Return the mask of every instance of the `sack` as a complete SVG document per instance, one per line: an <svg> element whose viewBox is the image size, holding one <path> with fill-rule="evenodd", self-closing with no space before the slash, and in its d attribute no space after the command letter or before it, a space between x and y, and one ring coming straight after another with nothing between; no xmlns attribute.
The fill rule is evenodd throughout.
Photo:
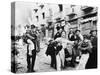
<svg viewBox="0 0 100 75"><path fill-rule="evenodd" d="M48 45L48 46L45 54L48 55L56 54L55 53L55 49L53 45L51 44Z"/></svg>

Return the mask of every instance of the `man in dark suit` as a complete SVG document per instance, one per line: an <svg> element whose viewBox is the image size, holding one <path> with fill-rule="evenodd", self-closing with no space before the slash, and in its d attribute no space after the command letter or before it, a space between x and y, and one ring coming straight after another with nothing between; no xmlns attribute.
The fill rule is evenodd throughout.
<svg viewBox="0 0 100 75"><path fill-rule="evenodd" d="M50 66L56 69L56 56L55 52L56 50L55 46L56 46L54 42L52 41L54 40L50 40L49 43L48 47L47 48L46 54L47 56L50 55L51 57L51 65Z"/></svg>
<svg viewBox="0 0 100 75"><path fill-rule="evenodd" d="M61 37L61 31L62 31L60 27L57 27L57 32L54 37L54 40L59 37Z"/></svg>
<svg viewBox="0 0 100 75"><path fill-rule="evenodd" d="M73 29L71 27L68 34L68 38L70 41L74 41L74 36Z"/></svg>
<svg viewBox="0 0 100 75"><path fill-rule="evenodd" d="M37 43L36 39L37 41L37 37L35 31L35 26L33 25L31 25L31 31L28 33L26 35L29 40L31 40L32 44L33 43L34 48L35 49L31 48L32 49L30 53L30 44L28 44L27 49L27 64L28 72L35 72L34 68L36 57ZM31 60L32 58L32 62Z"/></svg>

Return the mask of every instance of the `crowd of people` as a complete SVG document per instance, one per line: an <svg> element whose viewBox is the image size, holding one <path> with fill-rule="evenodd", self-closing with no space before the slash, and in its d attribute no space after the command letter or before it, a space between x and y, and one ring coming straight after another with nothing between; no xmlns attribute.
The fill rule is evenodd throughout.
<svg viewBox="0 0 100 75"><path fill-rule="evenodd" d="M57 70L62 70L66 68L68 66L75 67L77 69L86 69L97 68L97 32L96 30L92 30L90 31L90 35L83 35L81 34L81 30L75 29L77 30L74 30L70 28L69 32L67 36L69 38L66 38L66 32L63 27L57 27L57 32L52 39L50 39L48 44L47 49L45 53L48 57L48 55L51 56L51 65L50 65L51 67L56 69ZM39 31L39 30L35 25L31 25L31 29L27 29L25 34L24 34L22 38L23 38L24 43L28 44L27 45L27 66L28 72L35 72L34 68L36 57L37 52L41 51L40 50L40 35L41 31ZM68 50L68 45L70 45L72 54ZM71 58L70 63L66 59L70 57ZM78 61L77 62L77 57L80 60ZM75 65L78 64L78 66Z"/></svg>
<svg viewBox="0 0 100 75"><path fill-rule="evenodd" d="M61 27L57 27L57 32L54 37L54 38L49 41L49 44L47 48L46 55L50 55L51 57L51 67L52 67L58 70L61 70L65 68L70 65L71 67L75 67L77 69L88 69L97 68L97 31L95 30L90 30L90 34L88 35L82 35L80 30L76 29L74 32L72 28L71 28L68 35L67 34L68 38L67 40L66 35L66 31L63 31L65 30ZM71 45L72 54L71 55L69 51L68 50L68 46L66 45ZM70 64L67 65L67 63L70 61L65 60L69 57L71 57ZM78 61L77 62L77 57L80 60ZM78 64L77 66L75 65Z"/></svg>

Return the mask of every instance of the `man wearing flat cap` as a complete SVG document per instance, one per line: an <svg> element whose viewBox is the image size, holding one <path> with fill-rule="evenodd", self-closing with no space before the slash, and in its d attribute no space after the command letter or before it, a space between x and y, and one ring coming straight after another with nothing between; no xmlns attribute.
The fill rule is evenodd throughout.
<svg viewBox="0 0 100 75"><path fill-rule="evenodd" d="M37 37L35 31L35 25L31 25L31 31L27 34L28 40L27 39L28 44L27 49L27 64L28 72L35 72L34 68L36 56L37 44ZM31 59L32 59L32 60L31 61Z"/></svg>

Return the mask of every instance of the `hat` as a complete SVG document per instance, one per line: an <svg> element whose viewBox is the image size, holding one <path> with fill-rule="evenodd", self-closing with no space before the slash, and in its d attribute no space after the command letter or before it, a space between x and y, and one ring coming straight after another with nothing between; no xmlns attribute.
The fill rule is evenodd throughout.
<svg viewBox="0 0 100 75"><path fill-rule="evenodd" d="M60 27L58 26L55 28L58 30L60 30Z"/></svg>
<svg viewBox="0 0 100 75"><path fill-rule="evenodd" d="M51 38L46 38L48 42L50 42L54 40Z"/></svg>
<svg viewBox="0 0 100 75"><path fill-rule="evenodd" d="M75 32L75 34L78 30L79 32L81 31L77 29Z"/></svg>
<svg viewBox="0 0 100 75"><path fill-rule="evenodd" d="M35 28L35 25L32 24L31 27L31 29Z"/></svg>
<svg viewBox="0 0 100 75"><path fill-rule="evenodd" d="M49 42L52 42L53 40L54 39L50 39Z"/></svg>
<svg viewBox="0 0 100 75"><path fill-rule="evenodd" d="M92 32L96 31L97 33L97 30L92 30L91 29L90 34L92 34Z"/></svg>

